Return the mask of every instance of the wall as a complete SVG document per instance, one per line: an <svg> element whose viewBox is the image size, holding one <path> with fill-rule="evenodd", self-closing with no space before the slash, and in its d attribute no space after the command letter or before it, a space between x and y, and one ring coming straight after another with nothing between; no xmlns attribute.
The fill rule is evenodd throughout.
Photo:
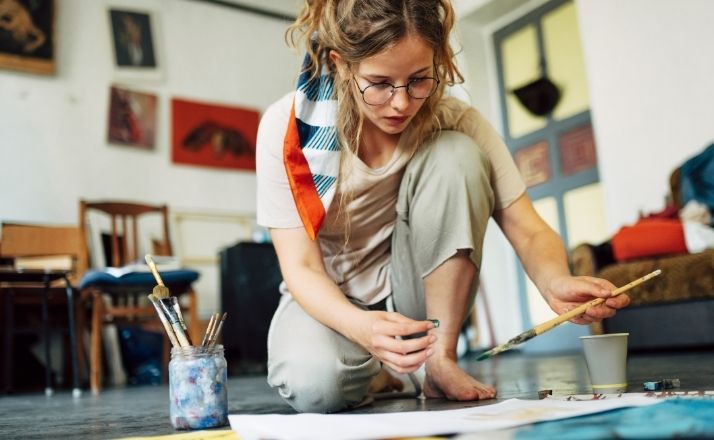
<svg viewBox="0 0 714 440"><path fill-rule="evenodd" d="M502 232L494 221L490 219L485 238L481 272L481 288L487 299L487 305L477 298L477 309L481 314L479 318L480 343L486 344L492 336L500 343L506 341L523 330L523 326L520 311L516 273L516 260L515 255ZM492 43L489 36L484 32L481 24L471 16L467 16L459 21L457 30L456 45L460 50L458 60L458 64L465 79L463 87L467 92L470 104L477 108L498 132L502 134L502 124L498 106L496 90L498 86L496 79ZM487 309L494 322L494 336L489 333L485 313Z"/></svg>
<svg viewBox="0 0 714 440"><path fill-rule="evenodd" d="M76 202L79 197L95 198L99 197L138 198L151 202L167 202L173 207L249 211L255 210L254 173L171 165L169 154L169 98L174 96L239 105L261 110L291 88L298 63L282 41L283 22L221 7L188 1L121 1L122 7L156 11L158 38L165 64L163 81L154 83L136 81L119 83L160 94L158 145L154 152L146 152L106 144L106 113L109 87L114 81L106 8L109 2L72 0L62 0L58 13L58 73L54 78L0 71L0 120L2 169L0 186L3 190L0 219L16 220L75 222L77 218Z"/></svg>
<svg viewBox="0 0 714 440"><path fill-rule="evenodd" d="M77 222L77 199L109 197L165 202L177 210L253 213L255 206L255 174L171 165L169 154L169 97L176 96L252 107L260 110L292 87L299 60L282 42L283 23L234 10L185 0L105 1L61 0L57 18L57 76L45 77L0 70L0 221ZM612 231L636 218L638 209L657 210L663 203L667 177L673 167L714 140L714 109L710 102L714 92L714 59L697 48L714 39L714 31L707 21L714 15L714 2L706 0L628 0L577 0L591 99L591 105L609 226ZM163 81L117 82L160 95L158 145L152 153L108 145L105 140L108 87L117 80L112 64L106 8L109 4L154 11L165 67ZM491 32L544 2L531 0L503 17L483 24L478 10L458 23L463 51L460 61L466 74L466 86L472 102L500 130ZM515 256L493 222L486 236L483 276L499 343L521 331L515 275ZM199 291L207 314L216 300L215 284Z"/></svg>
<svg viewBox="0 0 714 440"><path fill-rule="evenodd" d="M706 53L707 42L714 41L714 30L709 23L714 15L714 2L703 0L680 2L673 0L576 0L590 94L591 110L597 144L601 182L605 196L605 209L609 228L612 233L635 220L639 210L656 211L662 209L668 186L668 177L673 168L714 141L714 107L710 104L714 91L714 59ZM492 38L493 32L543 4L545 0L505 3L499 0L492 2L462 18L459 23L463 52L462 60L467 68L466 86L473 102L500 132L501 126ZM495 224L491 222L486 239L482 274L494 318L497 342L504 342L522 330L522 322L513 312L519 309L517 287L515 280L515 255ZM552 339L554 349L558 342Z"/></svg>
<svg viewBox="0 0 714 440"><path fill-rule="evenodd" d="M0 220L75 224L78 220L78 200L109 198L168 204L175 211L238 212L252 214L255 209L255 176L253 172L202 168L172 164L170 160L170 97L177 97L242 106L262 111L272 102L292 88L299 63L298 57L283 43L284 22L223 7L185 0L104 1L60 0L56 20L57 39L56 46L57 72L55 76L43 76L0 70ZM122 80L114 70L107 13L108 5L152 12L163 75L161 80ZM157 94L159 98L157 145L154 151L144 151L106 144L106 127L109 87L112 83ZM204 296L202 314L207 314L215 307L217 283L215 278L199 293Z"/></svg>
<svg viewBox="0 0 714 440"><path fill-rule="evenodd" d="M613 231L636 220L639 209L648 212L662 210L668 187L668 177L672 170L687 158L699 152L714 141L714 105L714 58L709 47L714 38L714 28L710 25L714 12L714 2L707 0L689 0L684 2L673 0L576 0L589 81L592 115L594 125L609 228Z"/></svg>

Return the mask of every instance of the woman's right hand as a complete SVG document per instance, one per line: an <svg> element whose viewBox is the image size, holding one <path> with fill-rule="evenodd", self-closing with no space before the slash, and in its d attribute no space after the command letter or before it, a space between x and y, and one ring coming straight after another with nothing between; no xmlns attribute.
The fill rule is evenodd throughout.
<svg viewBox="0 0 714 440"><path fill-rule="evenodd" d="M437 339L436 335L427 334L421 337L405 339L411 335L427 332L435 326L431 321L416 321L395 312L377 311L364 311L364 316L357 325L353 338L382 362L398 373L410 373L417 370L433 352L432 345Z"/></svg>

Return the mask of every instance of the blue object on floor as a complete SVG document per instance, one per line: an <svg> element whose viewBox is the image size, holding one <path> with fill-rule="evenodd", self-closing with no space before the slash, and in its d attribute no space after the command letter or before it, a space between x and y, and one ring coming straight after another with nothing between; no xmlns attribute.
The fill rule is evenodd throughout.
<svg viewBox="0 0 714 440"><path fill-rule="evenodd" d="M545 439L550 440L569 440L573 439L584 440L607 439L656 439L679 438L714 438L714 400L690 398L666 400L658 404L649 406L626 408L595 414L560 420L539 423L520 429L515 433L514 438L518 440Z"/></svg>
<svg viewBox="0 0 714 440"><path fill-rule="evenodd" d="M161 384L162 366L163 334L143 329L139 326L120 326L118 329L120 348L122 357L122 362L127 373L129 385L157 385Z"/></svg>

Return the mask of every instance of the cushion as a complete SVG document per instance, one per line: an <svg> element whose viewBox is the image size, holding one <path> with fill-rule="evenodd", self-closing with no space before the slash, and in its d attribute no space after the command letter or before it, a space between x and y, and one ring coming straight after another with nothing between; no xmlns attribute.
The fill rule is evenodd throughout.
<svg viewBox="0 0 714 440"><path fill-rule="evenodd" d="M118 277L100 270L89 270L85 274L79 284L79 289L83 289L92 286L100 288L103 286L147 286L152 287L157 284L153 276L150 272L130 272ZM178 269L180 270L161 271L161 277L167 287L190 284L198 279L200 274L196 271L191 269Z"/></svg>
<svg viewBox="0 0 714 440"><path fill-rule="evenodd" d="M686 254L687 250L682 223L678 220L658 219L640 220L636 225L622 227L613 237L611 241L614 256L617 261L626 261L641 258L663 255Z"/></svg>

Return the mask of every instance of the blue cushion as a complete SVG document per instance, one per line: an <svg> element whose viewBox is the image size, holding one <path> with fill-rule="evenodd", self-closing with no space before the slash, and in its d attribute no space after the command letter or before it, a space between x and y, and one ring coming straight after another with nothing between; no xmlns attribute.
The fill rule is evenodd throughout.
<svg viewBox="0 0 714 440"><path fill-rule="evenodd" d="M79 289L83 289L91 286L101 287L102 286L147 286L151 288L157 284L152 274L148 272L132 272L116 277L100 270L89 270L85 274L79 284ZM160 274L163 281L169 287L176 285L184 285L189 284L197 280L200 274L196 271L191 269L181 269L177 270L163 271Z"/></svg>

